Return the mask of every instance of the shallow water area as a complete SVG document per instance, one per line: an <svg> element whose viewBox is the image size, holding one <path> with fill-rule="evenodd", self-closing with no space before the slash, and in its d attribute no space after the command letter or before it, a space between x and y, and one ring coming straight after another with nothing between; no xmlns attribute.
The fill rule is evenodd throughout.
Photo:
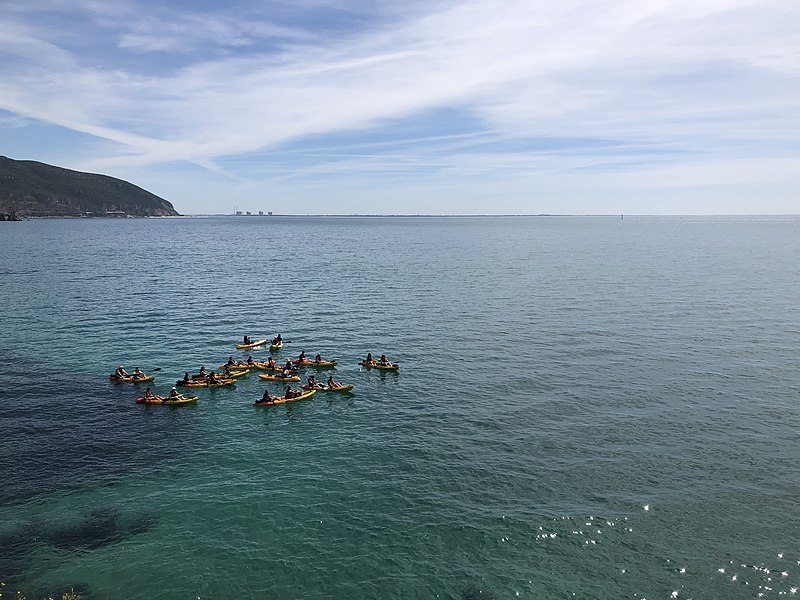
<svg viewBox="0 0 800 600"><path fill-rule="evenodd" d="M221 217L184 219L42 220L0 224L0 375L5 384L0 390L0 581L36 597L74 586L87 598L347 597L352 598L792 598L800 584L797 358L800 341L800 217L590 217L444 218ZM286 388L248 375L230 389L198 389L196 406L137 406L144 385L111 384L107 377L119 364L157 375L152 389L164 394L185 371L216 368L230 356L266 360L269 349L235 350L243 335L270 338L280 331L287 342L276 359L318 352L340 364L317 375L356 385L352 394L318 394L306 401L271 407L252 407L266 388L277 394ZM357 366L368 351L401 362L400 372L375 372Z"/></svg>

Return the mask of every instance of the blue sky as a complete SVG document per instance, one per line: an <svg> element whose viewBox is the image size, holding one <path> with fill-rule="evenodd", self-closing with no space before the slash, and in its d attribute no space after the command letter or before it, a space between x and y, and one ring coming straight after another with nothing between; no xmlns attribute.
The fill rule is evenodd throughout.
<svg viewBox="0 0 800 600"><path fill-rule="evenodd" d="M382 2L306 0L287 1L157 2L102 0L0 0L0 154L124 178L171 201L179 211L190 214L231 212L232 207L297 214L677 214L798 213L800 207L800 3L795 0L546 0Z"/></svg>

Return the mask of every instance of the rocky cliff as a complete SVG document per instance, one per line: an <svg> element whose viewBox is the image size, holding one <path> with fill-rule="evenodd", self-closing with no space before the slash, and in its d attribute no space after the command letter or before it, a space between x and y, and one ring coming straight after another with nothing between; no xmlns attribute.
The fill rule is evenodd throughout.
<svg viewBox="0 0 800 600"><path fill-rule="evenodd" d="M126 181L103 175L75 171L33 161L19 161L0 156L0 216L14 214L21 217L76 216L179 216L170 202Z"/></svg>

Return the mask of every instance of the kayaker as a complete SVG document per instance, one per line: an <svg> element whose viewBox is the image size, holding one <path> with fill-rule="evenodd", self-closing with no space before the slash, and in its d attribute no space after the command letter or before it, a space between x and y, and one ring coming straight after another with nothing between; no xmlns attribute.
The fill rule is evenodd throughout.
<svg viewBox="0 0 800 600"><path fill-rule="evenodd" d="M208 377L208 381L209 385L213 384L217 384L221 382L220 381L217 376L215 372L212 371Z"/></svg>
<svg viewBox="0 0 800 600"><path fill-rule="evenodd" d="M228 360L227 365L231 366L235 366L236 364L236 362L232 356L230 356Z"/></svg>
<svg viewBox="0 0 800 600"><path fill-rule="evenodd" d="M321 387L321 386L316 380L314 375L310 375L308 378L308 382L307 387L311 388L312 389L317 389Z"/></svg>
<svg viewBox="0 0 800 600"><path fill-rule="evenodd" d="M168 396L168 400L180 400L184 398L183 394L179 394L175 386L170 391Z"/></svg>
<svg viewBox="0 0 800 600"><path fill-rule="evenodd" d="M243 340L243 344L245 345L249 345L251 342L250 337L246 335L244 335Z"/></svg>
<svg viewBox="0 0 800 600"><path fill-rule="evenodd" d="M380 359L379 360L379 364L383 366L386 366L391 364L388 360L386 356L387 355L381 355Z"/></svg>
<svg viewBox="0 0 800 600"><path fill-rule="evenodd" d="M332 389L334 389L340 387L340 384L334 381L332 375L328 378L327 382L327 386Z"/></svg>
<svg viewBox="0 0 800 600"><path fill-rule="evenodd" d="M275 360L271 357L270 356L267 362L267 368L271 370L275 370L277 367Z"/></svg>
<svg viewBox="0 0 800 600"><path fill-rule="evenodd" d="M287 359L286 365L285 365L284 369L287 370L292 370L294 367L292 362L291 359Z"/></svg>
<svg viewBox="0 0 800 600"><path fill-rule="evenodd" d="M317 353L315 357L314 362L319 363L323 362L323 357L322 359L321 354Z"/></svg>
<svg viewBox="0 0 800 600"><path fill-rule="evenodd" d="M295 392L292 390L290 386L287 386L287 388L284 397L286 399L290 399L294 397L295 397Z"/></svg>
<svg viewBox="0 0 800 600"><path fill-rule="evenodd" d="M189 374L189 372L185 372L185 374L183 380L183 385L186 385L190 383L191 382L191 378Z"/></svg>
<svg viewBox="0 0 800 600"><path fill-rule="evenodd" d="M282 337L280 333L276 336L277 343L281 343L282 341Z"/></svg>
<svg viewBox="0 0 800 600"><path fill-rule="evenodd" d="M369 352L364 362L366 364L370 365L375 364L375 361L372 356Z"/></svg>
<svg viewBox="0 0 800 600"><path fill-rule="evenodd" d="M120 365L116 370L115 372L117 377L121 378L128 377L129 375L124 369L122 365Z"/></svg>
<svg viewBox="0 0 800 600"><path fill-rule="evenodd" d="M302 363L306 361L306 356L304 351L301 351L301 352L298 359L298 363Z"/></svg>
<svg viewBox="0 0 800 600"><path fill-rule="evenodd" d="M223 368L223 373L225 377L230 377L231 375L231 371L228 365L226 364Z"/></svg>
<svg viewBox="0 0 800 600"><path fill-rule="evenodd" d="M133 379L134 378L142 378L146 376L140 369L137 365L134 370L132 374Z"/></svg>
<svg viewBox="0 0 800 600"><path fill-rule="evenodd" d="M209 373L208 372L204 366L201 366L200 370L199 371L199 375L202 377L207 377Z"/></svg>
<svg viewBox="0 0 800 600"><path fill-rule="evenodd" d="M273 403L277 399L276 398L270 395L268 390L265 389L264 393L260 401L261 402L268 402Z"/></svg>
<svg viewBox="0 0 800 600"><path fill-rule="evenodd" d="M253 356L249 355L247 361L247 365L252 366L256 363L255 362L252 357Z"/></svg>
<svg viewBox="0 0 800 600"><path fill-rule="evenodd" d="M278 345L280 344L282 340L280 334L277 335L277 336L273 338L271 344L274 345Z"/></svg>
<svg viewBox="0 0 800 600"><path fill-rule="evenodd" d="M284 378L288 378L292 376L292 375L289 369L288 368L284 368L280 375L280 376Z"/></svg>
<svg viewBox="0 0 800 600"><path fill-rule="evenodd" d="M144 400L151 400L155 399L155 397L152 392L150 387L147 387L145 391L143 397Z"/></svg>

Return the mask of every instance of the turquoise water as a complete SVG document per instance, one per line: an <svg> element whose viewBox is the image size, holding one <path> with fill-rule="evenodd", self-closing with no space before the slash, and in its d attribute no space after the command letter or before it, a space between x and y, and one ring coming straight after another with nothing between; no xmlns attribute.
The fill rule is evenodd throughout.
<svg viewBox="0 0 800 600"><path fill-rule="evenodd" d="M800 345L800 217L673 218L262 218L43 220L0 224L0 501L0 580L33 596L75 586L87 598L780 598L800 587L798 356ZM233 389L201 390L195 407L136 406L136 388L108 383L107 376L119 363L158 375L153 388L164 393L181 374L248 355L232 348L243 336L270 337L279 331L290 342L277 357L319 353L337 361L336 380L355 384L354 394L264 408L251 406L264 389L281 390L250 375ZM365 372L356 364L369 350L402 363L399 373Z"/></svg>

